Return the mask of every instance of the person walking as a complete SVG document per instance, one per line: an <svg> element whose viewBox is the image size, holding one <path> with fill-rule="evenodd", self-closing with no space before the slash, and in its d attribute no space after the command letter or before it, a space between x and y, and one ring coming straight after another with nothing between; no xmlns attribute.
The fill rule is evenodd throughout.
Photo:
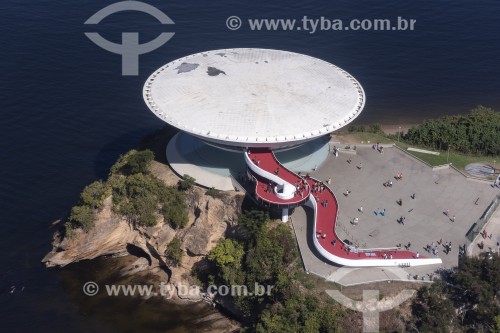
<svg viewBox="0 0 500 333"><path fill-rule="evenodd" d="M363 207L361 206L358 210L362 215L363 213Z"/></svg>

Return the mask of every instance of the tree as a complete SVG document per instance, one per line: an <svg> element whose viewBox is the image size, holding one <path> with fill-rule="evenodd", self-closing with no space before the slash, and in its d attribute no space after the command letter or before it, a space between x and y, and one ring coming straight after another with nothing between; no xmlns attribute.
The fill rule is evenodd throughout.
<svg viewBox="0 0 500 333"><path fill-rule="evenodd" d="M495 326L494 318L500 315L500 307L497 301L497 296L499 291L500 279L500 258L496 253L478 258L461 257L458 270L451 276L456 287L453 291L453 295L458 304L463 305L466 312L465 323L473 327L479 323L489 326Z"/></svg>
<svg viewBox="0 0 500 333"><path fill-rule="evenodd" d="M251 236L255 238L256 235L263 230L263 228L269 219L269 215L267 211L259 210L253 210L245 211L240 215L238 220L238 224L243 227L249 232Z"/></svg>
<svg viewBox="0 0 500 333"><path fill-rule="evenodd" d="M68 221L74 229L75 228L81 227L84 231L88 231L94 227L94 210L88 206L84 205L82 206L75 206L72 208L70 216Z"/></svg>
<svg viewBox="0 0 500 333"><path fill-rule="evenodd" d="M182 228L186 226L188 222L188 214L185 208L185 204L175 203L165 204L161 211L165 221L170 224L171 227L175 229Z"/></svg>
<svg viewBox="0 0 500 333"><path fill-rule="evenodd" d="M417 127L411 128L402 138L412 144L423 145L442 150L447 150L450 146L459 152L472 154L496 156L500 154L500 121L500 114L489 108L478 106L466 115L445 116L440 118L427 120Z"/></svg>
<svg viewBox="0 0 500 333"><path fill-rule="evenodd" d="M121 156L115 164L111 167L110 172L110 176L115 175L120 173L126 175L131 175L139 173L148 174L149 172L149 167L151 163L154 158L154 153L150 150L147 149L142 151L132 150Z"/></svg>
<svg viewBox="0 0 500 333"><path fill-rule="evenodd" d="M217 246L208 254L208 259L212 261L219 267L224 267L230 265L236 268L240 267L244 253L244 249L242 244L235 240L229 239L231 238L227 238L217 244Z"/></svg>
<svg viewBox="0 0 500 333"><path fill-rule="evenodd" d="M109 186L105 183L100 180L96 181L85 187L80 196L83 203L93 208L98 208L102 206L106 198L111 194L111 190Z"/></svg>
<svg viewBox="0 0 500 333"><path fill-rule="evenodd" d="M149 172L149 167L154 158L153 152L149 150L145 150L143 151L139 151L129 156L128 163L128 170L130 174L135 174L139 173L148 174Z"/></svg>
<svg viewBox="0 0 500 333"><path fill-rule="evenodd" d="M442 282L436 282L430 287L423 287L417 291L417 295L412 304L412 313L416 320L416 325L420 331L427 332L440 332L444 333L452 331L450 328L454 325L455 314L452 302L449 297L444 291L444 287Z"/></svg>
<svg viewBox="0 0 500 333"><path fill-rule="evenodd" d="M160 180L149 175L140 173L124 177L115 175L110 180L113 191L113 210L127 217L131 222L146 226L153 226L157 224L157 215L163 215L165 222L170 224L174 228L180 228L185 226L188 221L188 217L184 194L173 187L168 187Z"/></svg>

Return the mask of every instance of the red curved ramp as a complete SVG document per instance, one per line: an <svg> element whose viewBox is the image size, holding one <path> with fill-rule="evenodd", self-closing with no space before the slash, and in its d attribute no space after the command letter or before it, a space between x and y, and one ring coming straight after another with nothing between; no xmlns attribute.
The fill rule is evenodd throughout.
<svg viewBox="0 0 500 333"><path fill-rule="evenodd" d="M285 168L276 158L273 152L268 149L250 149L245 154L245 160L249 169L252 174L256 184L255 193L258 199L281 208L286 208L305 204L314 210L313 232L312 237L316 250L326 259L338 265L354 267L369 267L394 266L407 267L442 263L441 258L426 258L410 251L406 251L399 249L361 249L354 245L347 244L338 237L335 229L339 207L338 202L332 190L325 184L308 176L304 178Z"/></svg>

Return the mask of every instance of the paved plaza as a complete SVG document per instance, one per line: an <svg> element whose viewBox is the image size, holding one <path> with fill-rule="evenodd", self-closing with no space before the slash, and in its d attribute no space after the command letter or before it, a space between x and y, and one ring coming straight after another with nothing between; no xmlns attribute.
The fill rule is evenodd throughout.
<svg viewBox="0 0 500 333"><path fill-rule="evenodd" d="M314 172L310 170L302 170L321 180L333 179L331 186L339 202L338 235L365 248L386 248L411 243L410 250L427 257L434 257L432 253L425 252L426 245L437 245L438 241L451 242L451 251L446 255L443 246L438 245L438 257L442 258L444 268L456 266L458 262L459 247L467 243L465 236L472 225L480 217L499 191L486 182L468 179L453 169L448 167L433 169L396 148L386 146L381 154L370 146L358 146L355 154L341 152L336 158L333 154ZM325 262L310 249L314 248L307 242L311 234L308 230L306 215L310 213L306 207L295 209L292 219L306 269L323 277L332 279L337 267ZM393 279L390 275L404 276L408 275L381 268L379 269L361 269L362 274L354 274L341 284L352 284L372 281ZM434 265L423 267L413 267L404 269L411 275L427 276L440 267ZM392 187L387 187L382 184L392 180ZM374 213L385 209L385 216ZM400 181L394 178L401 173L403 177ZM398 223L401 216L405 218L404 224ZM492 236L494 240L500 237L500 233ZM343 193L347 190L351 191L347 196ZM358 218L357 225L351 222ZM498 228L490 228L494 233ZM362 214L359 207L363 207ZM449 211L448 216L443 213Z"/></svg>

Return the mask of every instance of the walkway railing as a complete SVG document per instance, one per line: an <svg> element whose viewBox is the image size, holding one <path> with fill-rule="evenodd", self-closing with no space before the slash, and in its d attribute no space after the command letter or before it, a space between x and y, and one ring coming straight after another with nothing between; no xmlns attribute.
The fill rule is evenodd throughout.
<svg viewBox="0 0 500 333"><path fill-rule="evenodd" d="M500 194L495 197L479 219L474 223L466 234L466 238L472 243L476 237L480 234L480 232L500 205Z"/></svg>

